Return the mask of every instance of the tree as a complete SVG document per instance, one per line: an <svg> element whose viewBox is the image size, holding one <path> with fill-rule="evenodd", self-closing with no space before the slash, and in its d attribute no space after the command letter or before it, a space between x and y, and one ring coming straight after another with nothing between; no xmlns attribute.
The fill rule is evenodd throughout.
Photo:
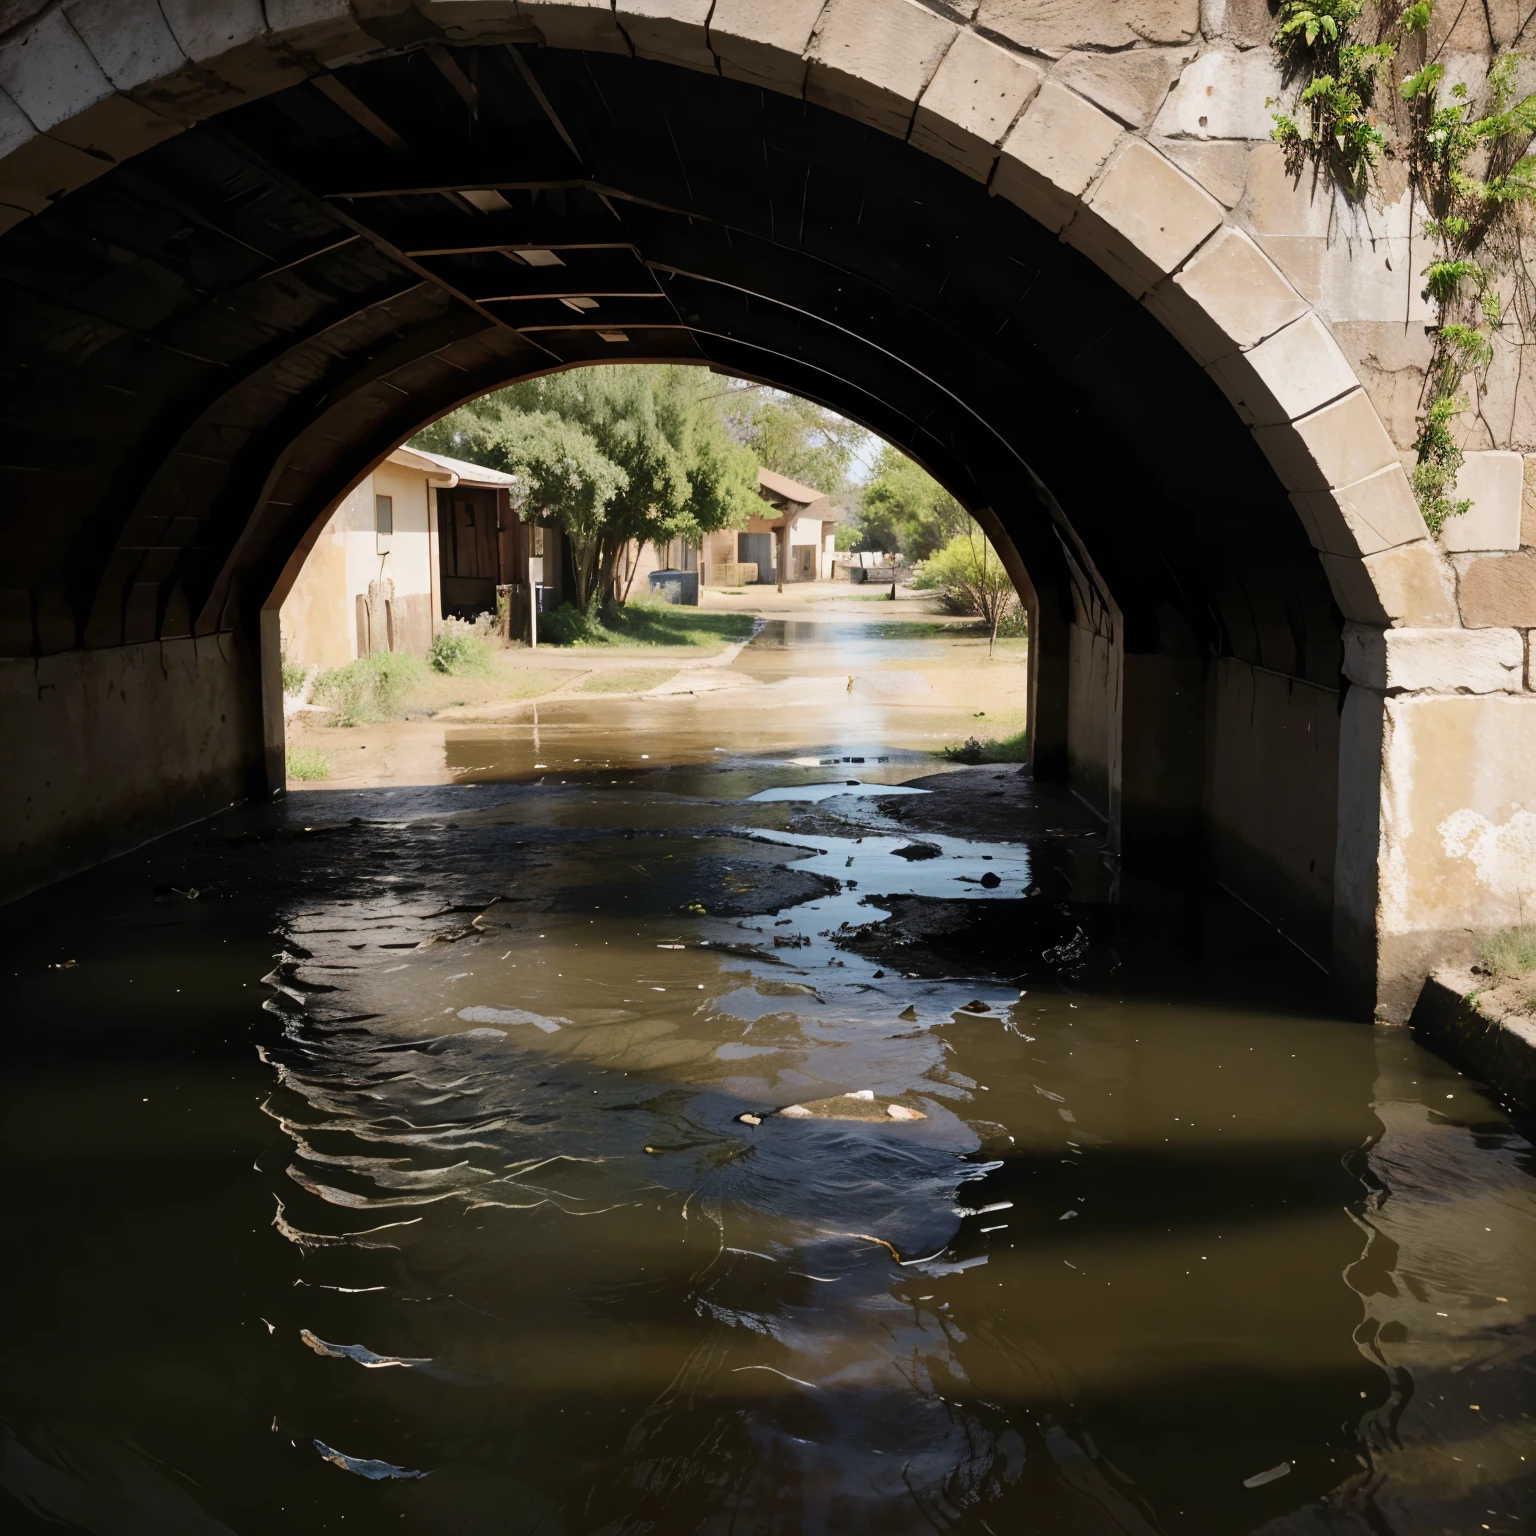
<svg viewBox="0 0 1536 1536"><path fill-rule="evenodd" d="M870 437L862 427L811 401L756 385L740 385L726 393L728 415L734 436L752 450L762 465L835 498L846 490L849 469Z"/></svg>
<svg viewBox="0 0 1536 1536"><path fill-rule="evenodd" d="M963 532L971 520L960 503L914 461L888 443L881 448L872 477L864 489L860 517L864 547L900 553L912 559L924 559Z"/></svg>
<svg viewBox="0 0 1536 1536"><path fill-rule="evenodd" d="M1011 578L987 538L973 521L967 518L967 527L951 539L925 563L920 586L944 588L948 604L956 612L978 615L989 629L989 655L995 646L999 626L1019 605L1018 595Z"/></svg>
<svg viewBox="0 0 1536 1536"><path fill-rule="evenodd" d="M530 483L525 517L551 516L571 541L578 607L615 597L615 579L621 555L631 539L642 545L682 537L693 541L718 528L743 525L759 504L752 452L731 440L708 373L679 366L616 365L577 369L511 386L463 406L413 438L415 445L518 474Z"/></svg>

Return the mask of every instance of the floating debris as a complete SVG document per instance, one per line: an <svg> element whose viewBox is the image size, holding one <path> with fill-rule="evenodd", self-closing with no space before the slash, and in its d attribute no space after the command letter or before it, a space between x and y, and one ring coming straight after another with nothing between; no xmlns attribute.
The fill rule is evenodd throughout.
<svg viewBox="0 0 1536 1536"><path fill-rule="evenodd" d="M1290 1462L1283 1462L1278 1465L1243 1480L1243 1487L1248 1488L1257 1488L1278 1480L1289 1474L1292 1469Z"/></svg>
<svg viewBox="0 0 1536 1536"><path fill-rule="evenodd" d="M927 1118L924 1113L901 1104L878 1099L872 1090L860 1090L818 1100L788 1105L775 1112L779 1117L792 1119L809 1118L828 1120L873 1122L902 1121L915 1121Z"/></svg>
<svg viewBox="0 0 1536 1536"><path fill-rule="evenodd" d="M760 1116L750 1113L744 1113L736 1117L738 1122L744 1124L755 1127L760 1126L763 1120Z"/></svg>
<svg viewBox="0 0 1536 1536"><path fill-rule="evenodd" d="M418 1479L428 1475L422 1471L409 1469L380 1460L353 1457L327 1446L320 1440L314 1439L312 1443L323 1459L347 1471L371 1480L402 1479Z"/></svg>

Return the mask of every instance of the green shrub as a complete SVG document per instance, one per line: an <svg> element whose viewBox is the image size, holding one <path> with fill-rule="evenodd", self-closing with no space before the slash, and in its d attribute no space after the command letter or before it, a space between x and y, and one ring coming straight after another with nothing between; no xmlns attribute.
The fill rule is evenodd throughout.
<svg viewBox="0 0 1536 1536"><path fill-rule="evenodd" d="M286 771L288 779L302 781L324 779L330 776L330 764L327 755L318 749L302 747L289 747L286 752Z"/></svg>
<svg viewBox="0 0 1536 1536"><path fill-rule="evenodd" d="M314 698L335 710L335 724L343 726L386 720L398 714L406 692L423 678L425 669L417 657L401 652L381 652L320 674L315 683Z"/></svg>
<svg viewBox="0 0 1536 1536"><path fill-rule="evenodd" d="M281 662L281 673L282 689L285 694L296 694L301 690L307 677L307 669L301 664L289 658L285 652Z"/></svg>
<svg viewBox="0 0 1536 1536"><path fill-rule="evenodd" d="M611 638L595 615L566 602L553 612L539 617L538 634L540 639L556 645L576 645L609 642Z"/></svg>
<svg viewBox="0 0 1536 1536"><path fill-rule="evenodd" d="M1481 958L1484 965L1494 976L1504 979L1519 977L1536 970L1536 927L1523 926L1490 935L1481 944Z"/></svg>
<svg viewBox="0 0 1536 1536"><path fill-rule="evenodd" d="M481 627L456 618L448 618L434 636L428 651L428 662L436 672L451 675L471 672L484 673L491 669L491 647Z"/></svg>
<svg viewBox="0 0 1536 1536"><path fill-rule="evenodd" d="M1020 763L1028 761L1028 734L1026 730L1007 738L985 742L974 736L961 745L941 748L939 755L949 761L972 765L991 763Z"/></svg>

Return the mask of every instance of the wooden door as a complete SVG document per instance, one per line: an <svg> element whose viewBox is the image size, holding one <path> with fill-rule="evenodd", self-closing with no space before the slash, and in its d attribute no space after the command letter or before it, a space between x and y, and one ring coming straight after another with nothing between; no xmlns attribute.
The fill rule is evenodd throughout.
<svg viewBox="0 0 1536 1536"><path fill-rule="evenodd" d="M443 615L472 619L482 613L494 613L500 568L496 491L461 486L439 491L439 541Z"/></svg>

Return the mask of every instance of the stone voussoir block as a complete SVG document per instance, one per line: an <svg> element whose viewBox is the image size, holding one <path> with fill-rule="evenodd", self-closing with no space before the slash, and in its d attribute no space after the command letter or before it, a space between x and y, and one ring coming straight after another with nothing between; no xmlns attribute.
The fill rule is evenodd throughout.
<svg viewBox="0 0 1536 1536"><path fill-rule="evenodd" d="M1194 181L1144 141L1133 137L1115 156L1091 190L1087 200L1064 230L1063 239L1085 254L1136 298L1141 298L1159 280L1177 269L1223 222L1222 206Z"/></svg>
<svg viewBox="0 0 1536 1536"><path fill-rule="evenodd" d="M796 96L803 95L807 68L805 54L826 0L716 0L709 22L709 39L722 75Z"/></svg>
<svg viewBox="0 0 1536 1536"><path fill-rule="evenodd" d="M1275 425L1302 417L1359 387L1354 371L1326 327L1315 314L1309 313L1247 351L1230 353L1205 368L1247 424L1260 426Z"/></svg>
<svg viewBox="0 0 1536 1536"><path fill-rule="evenodd" d="M1383 692L1429 692L1483 694L1520 691L1525 655L1521 634L1515 629L1387 628L1348 623L1344 626L1343 671L1351 681Z"/></svg>
<svg viewBox="0 0 1536 1536"><path fill-rule="evenodd" d="M1118 122L1073 93L1047 79L1003 143L989 190L1009 201L1053 231L1062 231L1080 206L1081 198L1124 138L1124 130Z"/></svg>
<svg viewBox="0 0 1536 1536"><path fill-rule="evenodd" d="M1350 486L1326 491L1292 492L1291 499L1308 530L1309 535L1316 549L1339 555L1364 556L1424 537L1426 528L1402 465L1394 464Z"/></svg>
<svg viewBox="0 0 1536 1536"><path fill-rule="evenodd" d="M1313 491L1351 485L1399 462L1397 452L1365 391L1357 390L1299 420L1284 425L1255 428L1254 437L1284 485L1291 490Z"/></svg>
<svg viewBox="0 0 1536 1536"><path fill-rule="evenodd" d="M895 136L906 137L913 121L916 105L956 36L956 24L909 0L831 0L819 21L807 51L806 98Z"/></svg>
<svg viewBox="0 0 1536 1536"><path fill-rule="evenodd" d="M1178 271L1155 286L1143 301L1202 366L1235 351L1253 347L1307 314L1307 302L1245 232L1228 224L1209 241Z"/></svg>
<svg viewBox="0 0 1536 1536"><path fill-rule="evenodd" d="M50 10L0 41L0 86L38 131L47 132L113 94L113 85L61 10Z"/></svg>
<svg viewBox="0 0 1536 1536"><path fill-rule="evenodd" d="M1362 558L1327 554L1318 555L1344 618L1374 627L1454 628L1459 620L1449 594L1443 565L1428 538Z"/></svg>
<svg viewBox="0 0 1536 1536"><path fill-rule="evenodd" d="M61 9L104 73L117 89L125 91L155 82L183 66L187 62L156 0L65 0Z"/></svg>
<svg viewBox="0 0 1536 1536"><path fill-rule="evenodd" d="M615 13L619 24L628 35L636 56L673 63L711 73L717 73L715 57L711 49L706 25L713 0L616 0Z"/></svg>
<svg viewBox="0 0 1536 1536"><path fill-rule="evenodd" d="M1524 460L1518 452L1483 451L1466 453L1456 479L1453 498L1469 498L1472 504L1466 513L1447 519L1439 535L1442 546L1449 552L1513 551L1520 547L1521 537Z"/></svg>
<svg viewBox="0 0 1536 1536"><path fill-rule="evenodd" d="M966 30L958 32L918 104L909 142L977 180L987 181L997 160L998 148L1019 114L1040 88L1043 72L1024 59Z"/></svg>
<svg viewBox="0 0 1536 1536"><path fill-rule="evenodd" d="M518 0L519 16L535 25L550 46L557 47L626 54L630 52L629 43L614 14L612 0Z"/></svg>

